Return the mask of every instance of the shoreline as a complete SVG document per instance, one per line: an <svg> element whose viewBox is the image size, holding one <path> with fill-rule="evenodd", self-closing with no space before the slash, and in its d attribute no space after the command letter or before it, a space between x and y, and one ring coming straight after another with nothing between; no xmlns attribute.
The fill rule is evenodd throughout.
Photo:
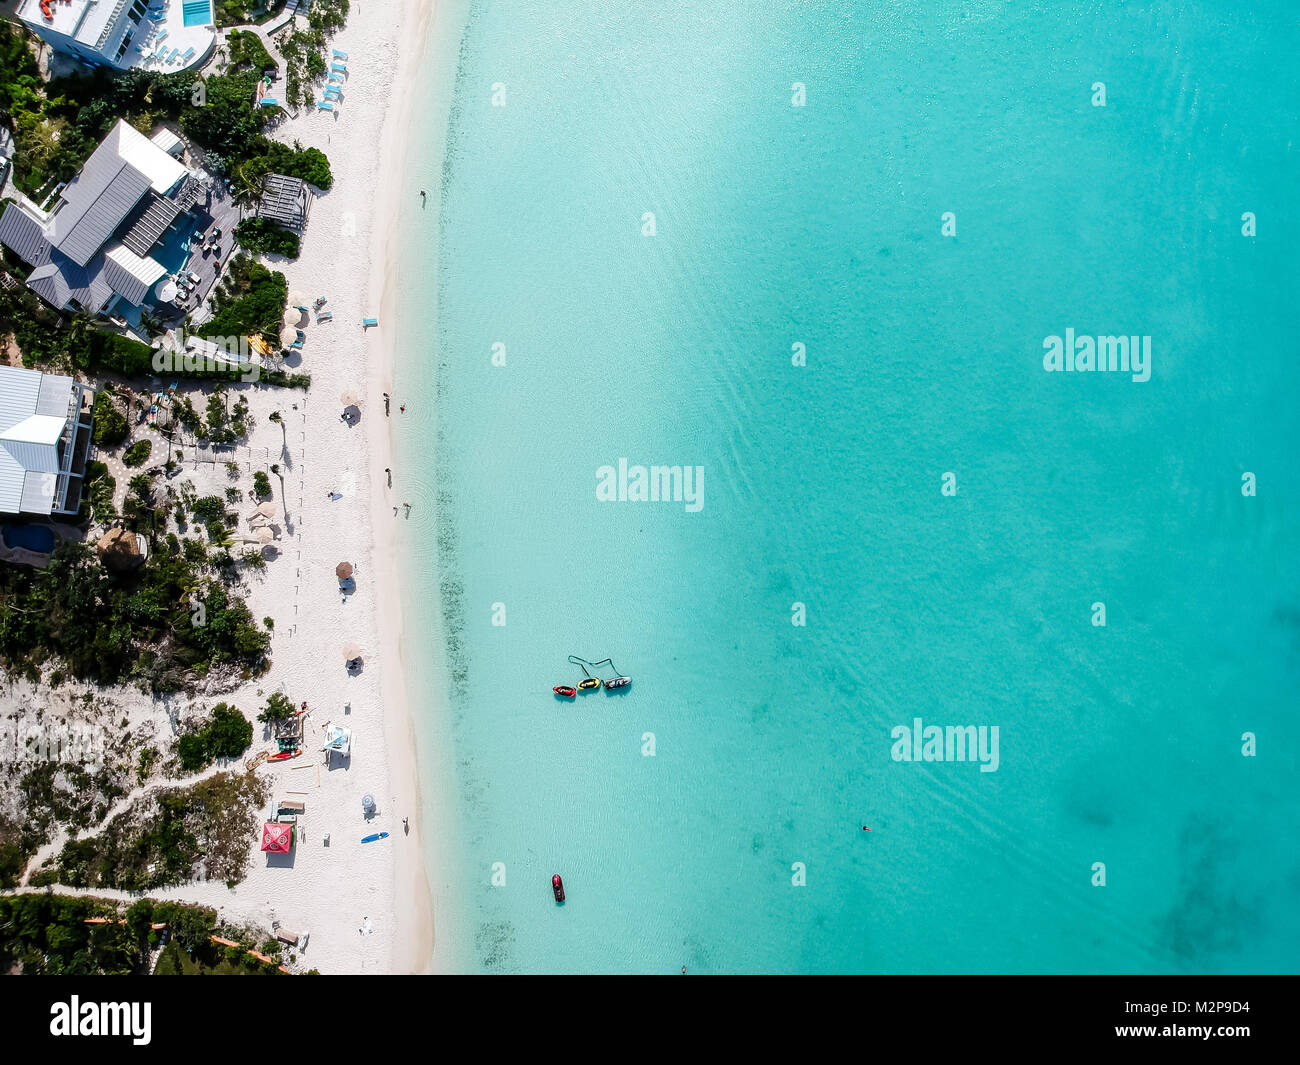
<svg viewBox="0 0 1300 1065"><path fill-rule="evenodd" d="M383 487L373 494L371 510L372 543L378 575L378 637L384 660L383 678L384 728L388 748L392 790L413 813L412 849L398 848L394 860L395 910L399 934L394 936L390 958L393 973L427 972L432 964L435 936L434 914L424 854L424 821L419 780L416 728L407 691L407 672L402 653L402 605L397 526L388 513L390 493ZM372 307L377 304L381 325L369 347L372 354L367 393L371 411L383 410L383 393L393 396L397 354L394 294L400 233L398 203L408 163L408 148L413 121L414 84L430 47L430 28L441 7L440 0L412 0L399 22L404 39L420 41L419 48L404 52L393 83L393 97L402 100L400 109L386 114L378 155L383 180L375 201L378 220L372 229L368 290ZM386 486L385 468L394 467L394 422L389 417L383 433L376 433L369 453L372 484ZM382 495L383 509L376 505Z"/></svg>
<svg viewBox="0 0 1300 1065"><path fill-rule="evenodd" d="M333 114L309 110L286 116L269 135L324 151L330 160L334 186L314 201L297 260L257 257L307 300L324 296L334 321L305 325L306 347L285 368L312 375L307 392L242 383L234 389L248 401L252 427L244 444L220 458L238 460L239 472L186 444L182 472L202 496L269 471L280 516L274 520L277 555L261 570L242 573L243 595L253 616L272 618L271 669L261 677L159 698L128 686L102 688L73 681L39 699L56 718L76 714L77 699L93 692L103 720L118 720L129 743L157 745L169 759L180 734L221 699L255 722L253 743L243 758L211 766L198 776L238 769L269 744L256 718L270 692L284 691L295 705L306 701L301 758L253 768L275 801L290 796L305 802L294 850L283 857L260 853L260 832L248 840L246 875L234 888L204 877L138 894L213 907L220 920L270 931L275 923L312 934L295 967L330 973L427 973L434 954L434 913L425 840L437 823L425 816L415 715L408 697L408 663L402 654L403 561L394 503L417 498L418 487L394 464L397 398L387 418L382 404L397 369L397 262L402 236L398 207L412 151L415 106L428 107L418 87L430 76L454 79L455 70L428 72L426 58L449 49L435 45L448 0L398 0L378 19L355 2L348 22L329 43L350 55L344 104ZM320 762L321 737L331 721L354 731L351 758ZM28 684L13 680L0 687L0 718L22 712L37 696ZM110 888L53 886L57 892L124 899L133 894ZM363 396L359 422L343 423L341 397L351 390ZM131 793L182 786L183 780L161 776L161 765ZM355 588L342 595L333 569L342 560L355 565ZM345 671L341 647L356 641L364 651L361 670ZM180 391L198 403L206 402L211 385L185 382ZM43 849L45 858L57 853L69 834L59 831ZM445 714L441 689L427 712ZM362 797L373 794L376 810L363 816ZM363 844L362 835L383 830L389 838ZM360 319L378 316L379 328L363 329ZM394 468L394 488L387 490L385 467ZM98 823L80 838L96 835L107 826Z"/></svg>

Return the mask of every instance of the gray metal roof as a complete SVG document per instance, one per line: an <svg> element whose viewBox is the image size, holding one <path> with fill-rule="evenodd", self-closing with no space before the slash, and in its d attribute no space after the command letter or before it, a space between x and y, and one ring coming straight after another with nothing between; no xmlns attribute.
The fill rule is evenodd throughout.
<svg viewBox="0 0 1300 1065"><path fill-rule="evenodd" d="M120 238L123 244L141 258L146 257L168 228L182 212L178 204L150 190L133 211L126 230Z"/></svg>
<svg viewBox="0 0 1300 1065"><path fill-rule="evenodd" d="M309 213L310 192L305 182L295 177L272 173L265 176L257 214L300 233L304 227Z"/></svg>
<svg viewBox="0 0 1300 1065"><path fill-rule="evenodd" d="M103 257L102 278L111 289L133 304L139 305L158 280L165 276L165 270L152 258L135 258L134 262L129 261L133 256L129 249L114 245Z"/></svg>
<svg viewBox="0 0 1300 1065"><path fill-rule="evenodd" d="M44 233L42 221L35 218L16 202L10 201L0 218L0 243L9 248L30 266L40 266L49 262L51 246Z"/></svg>
<svg viewBox="0 0 1300 1065"><path fill-rule="evenodd" d="M52 218L50 239L54 246L79 265L86 266L151 186L151 178L128 163L120 154L123 125L120 121L91 155L79 173L62 192L61 201Z"/></svg>
<svg viewBox="0 0 1300 1065"><path fill-rule="evenodd" d="M27 280L28 286L55 308L63 309L71 299L88 311L97 312L111 299L114 291L105 274L106 261L102 255L96 257L89 267L79 266L55 249L51 263L33 270Z"/></svg>

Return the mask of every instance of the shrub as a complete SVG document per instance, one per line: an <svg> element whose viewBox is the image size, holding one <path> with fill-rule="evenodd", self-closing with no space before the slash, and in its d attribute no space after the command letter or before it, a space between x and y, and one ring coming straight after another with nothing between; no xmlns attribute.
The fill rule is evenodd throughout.
<svg viewBox="0 0 1300 1065"><path fill-rule="evenodd" d="M196 500L191 508L194 515L206 524L219 521L225 516L225 504L218 496L207 496Z"/></svg>
<svg viewBox="0 0 1300 1065"><path fill-rule="evenodd" d="M294 260L299 256L300 242L298 235L272 221L258 217L246 218L235 226L234 234L241 246L250 251L261 253L278 254Z"/></svg>
<svg viewBox="0 0 1300 1065"><path fill-rule="evenodd" d="M97 394L93 409L94 426L93 433L93 441L97 446L110 448L119 445L126 439L128 427L125 416L119 411L111 396L104 390Z"/></svg>
<svg viewBox="0 0 1300 1065"><path fill-rule="evenodd" d="M151 453L152 447L151 440L144 439L132 444L126 451L123 458L124 463L129 467L138 467L143 465L148 459Z"/></svg>
<svg viewBox="0 0 1300 1065"><path fill-rule="evenodd" d="M269 479L266 473L259 470L254 473L253 482L255 495L259 497L268 497L271 493L271 487Z"/></svg>

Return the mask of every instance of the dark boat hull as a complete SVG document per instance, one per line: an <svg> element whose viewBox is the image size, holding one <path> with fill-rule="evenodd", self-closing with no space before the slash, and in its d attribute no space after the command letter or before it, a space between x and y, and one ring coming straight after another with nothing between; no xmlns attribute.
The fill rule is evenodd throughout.
<svg viewBox="0 0 1300 1065"><path fill-rule="evenodd" d="M558 874L555 874L552 879L552 884L554 897L557 904L565 902L565 894L562 880Z"/></svg>

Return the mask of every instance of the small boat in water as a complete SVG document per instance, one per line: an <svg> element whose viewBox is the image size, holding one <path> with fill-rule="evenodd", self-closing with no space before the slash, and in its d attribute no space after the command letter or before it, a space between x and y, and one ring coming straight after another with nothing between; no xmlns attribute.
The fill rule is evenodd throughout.
<svg viewBox="0 0 1300 1065"><path fill-rule="evenodd" d="M574 698L577 693L575 688L565 685L558 685L553 688L554 693L565 698Z"/></svg>
<svg viewBox="0 0 1300 1065"><path fill-rule="evenodd" d="M577 688L584 691L598 689L601 684L600 679L593 677L589 677L579 682Z"/></svg>
<svg viewBox="0 0 1300 1065"><path fill-rule="evenodd" d="M266 758L268 762L276 762L291 759L298 756L301 752L301 748L297 748L290 750L282 750Z"/></svg>
<svg viewBox="0 0 1300 1065"><path fill-rule="evenodd" d="M605 686L607 690L621 688L630 685L632 678L625 676L619 676L604 682Z"/></svg>
<svg viewBox="0 0 1300 1065"><path fill-rule="evenodd" d="M361 842L366 843L380 840L388 837L389 833L385 831L383 832L375 833L362 838Z"/></svg>
<svg viewBox="0 0 1300 1065"><path fill-rule="evenodd" d="M557 904L565 902L565 894L562 879L558 873L553 875L552 880L552 884L554 897Z"/></svg>

